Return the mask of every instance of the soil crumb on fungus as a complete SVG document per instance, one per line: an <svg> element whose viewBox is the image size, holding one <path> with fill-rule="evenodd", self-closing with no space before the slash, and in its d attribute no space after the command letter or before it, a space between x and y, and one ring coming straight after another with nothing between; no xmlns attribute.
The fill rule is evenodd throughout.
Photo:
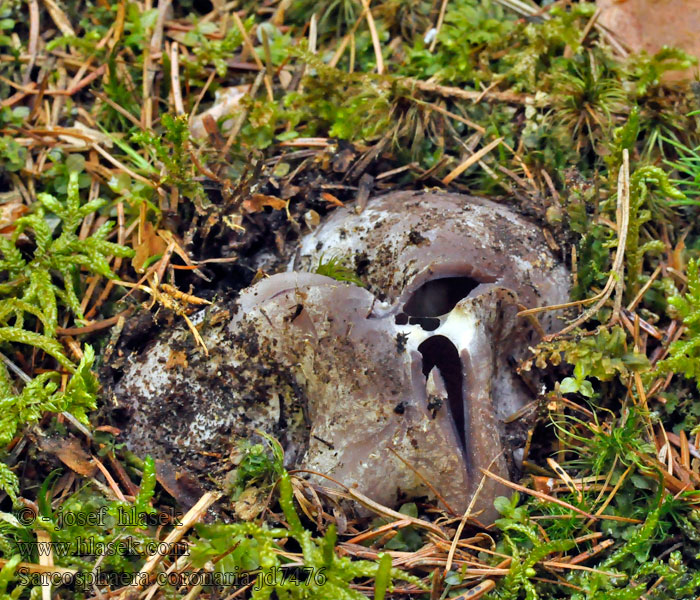
<svg viewBox="0 0 700 600"><path fill-rule="evenodd" d="M342 207L300 242L288 272L275 274L244 290L232 306L211 308L198 314L202 337L210 351L208 358L195 347L184 328L166 334L132 363L114 389L119 405L127 409L126 441L131 450L180 464L187 470L210 475L214 460L207 453L226 455L237 439L251 437L257 428L281 440L288 467L300 467L323 473L381 503L391 506L405 499L432 495L426 479L457 512L467 508L482 479L482 468L508 478L515 445L508 440L504 420L534 398L515 373L513 365L539 337L529 321L515 317L520 308L562 303L568 299L569 273L548 250L539 228L501 205L482 199L456 194L421 192L397 192L371 199L362 213ZM360 274L366 288L310 272L330 256L340 256ZM504 490L487 477L472 508L485 522L494 518L493 497ZM558 324L548 312L540 322L545 331L554 331ZM222 309L231 312L228 321L214 317Z"/></svg>

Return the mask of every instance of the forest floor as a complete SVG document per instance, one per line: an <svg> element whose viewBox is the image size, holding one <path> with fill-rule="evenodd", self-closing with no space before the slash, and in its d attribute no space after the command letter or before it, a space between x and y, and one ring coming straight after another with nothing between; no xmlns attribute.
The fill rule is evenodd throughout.
<svg viewBox="0 0 700 600"><path fill-rule="evenodd" d="M4 597L253 598L457 598L694 599L700 595L700 231L700 85L674 82L665 73L691 69L698 60L668 47L653 56L632 53L596 23L596 5L561 0L550 4L515 0L415 0L183 1L1 0L0 9L0 483L4 513L0 511L0 592ZM253 258L263 250L282 257L286 247L336 207L388 190L427 187L487 196L513 208L541 226L549 245L573 271L571 327L536 348L520 369L537 371L547 388L529 408L532 425L522 478L496 506L502 517L487 529L426 503L411 503L364 520L323 503L304 480L284 470L277 442L244 445L227 488L203 494L183 516L177 473L156 472L152 459L127 452L98 378L171 324L183 324L202 301L231 298L260 276ZM266 499L244 521L239 505L250 489ZM216 502L219 519L205 517ZM230 114L217 112L228 96Z"/></svg>

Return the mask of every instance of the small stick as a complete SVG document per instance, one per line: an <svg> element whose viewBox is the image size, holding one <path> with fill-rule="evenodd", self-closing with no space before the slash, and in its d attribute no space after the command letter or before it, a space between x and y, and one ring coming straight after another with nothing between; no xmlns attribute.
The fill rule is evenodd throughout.
<svg viewBox="0 0 700 600"><path fill-rule="evenodd" d="M217 501L221 494L213 492L206 492L200 499L184 516L181 521L179 526L173 528L163 542L168 547L172 547L176 542L180 541L193 525L201 519L212 504ZM165 553L157 552L147 561L137 576L133 579L133 583L129 587L133 590L139 590L143 587L140 582L148 580L150 575L158 564L166 557Z"/></svg>
<svg viewBox="0 0 700 600"><path fill-rule="evenodd" d="M485 469L480 469L484 474L502 484L513 489L533 496L541 500L554 503L559 505L590 519L597 520L598 517L584 511L568 503L543 493L539 492L509 481Z"/></svg>
<svg viewBox="0 0 700 600"><path fill-rule="evenodd" d="M118 485L114 479L106 468L101 462L98 458L93 455L91 458L93 462L98 468L101 472L107 481L110 487L120 501L126 503L126 499Z"/></svg>
<svg viewBox="0 0 700 600"><path fill-rule="evenodd" d="M362 0L362 4L365 10L365 15L369 30L377 63L376 68L379 75L383 74L384 70L384 66L381 45L378 36L375 24L370 7L370 0Z"/></svg>
<svg viewBox="0 0 700 600"><path fill-rule="evenodd" d="M450 571L462 532L472 512L473 507L478 496L485 482L488 471L482 471L484 474L481 479L476 491L473 495L469 504L464 514L461 519L451 544L444 570L444 577ZM489 470L496 460L500 457L502 453L499 453L491 462L488 466Z"/></svg>
<svg viewBox="0 0 700 600"><path fill-rule="evenodd" d="M161 189L150 180L134 172L95 143L91 143L91 147L94 149L113 165L121 169L133 178L152 188Z"/></svg>
<svg viewBox="0 0 700 600"><path fill-rule="evenodd" d="M179 115L183 115L185 113L180 83L179 66L179 47L177 42L173 42L170 55L171 57L171 83L173 94L173 99L176 113Z"/></svg>
<svg viewBox="0 0 700 600"><path fill-rule="evenodd" d="M621 295L624 285L624 258L629 225L629 207L630 199L629 176L629 150L623 149L623 162L618 178L618 245L612 269L603 291L587 301L597 300L596 304L588 309L574 321L558 332L548 337L545 341L550 341L571 331L585 322L599 311L615 290L616 296L613 314L609 323L614 323L619 320L621 307ZM542 310L553 310L564 306L559 304L557 307L544 307L540 309L531 309L518 314L533 314Z"/></svg>
<svg viewBox="0 0 700 600"><path fill-rule="evenodd" d="M434 52L437 43L437 39L443 24L447 5L449 0L442 0L437 23L435 28L435 32L430 46L429 48L429 52Z"/></svg>
<svg viewBox="0 0 700 600"><path fill-rule="evenodd" d="M119 319L130 314L134 309L130 307L114 316L92 324L82 327L65 328L57 327L55 332L59 335L70 335L72 336L85 334L111 327L117 323Z"/></svg>
<svg viewBox="0 0 700 600"><path fill-rule="evenodd" d="M31 73L35 64L38 50L38 44L40 28L40 14L38 0L29 0L30 26L29 41L27 50L30 58L24 76L24 83L27 84L31 82Z"/></svg>
<svg viewBox="0 0 700 600"><path fill-rule="evenodd" d="M65 14L54 0L44 0L44 3L52 19L63 35L69 37L75 37L76 34Z"/></svg>
<svg viewBox="0 0 700 600"><path fill-rule="evenodd" d="M477 162L502 142L503 138L501 137L492 141L483 148L469 157L442 179L442 183L445 185L449 185L453 180L471 166Z"/></svg>
<svg viewBox="0 0 700 600"><path fill-rule="evenodd" d="M482 98L491 101L503 102L515 104L525 104L534 101L534 97L527 94L520 94L512 92L501 92L493 91L483 96L483 91L466 90L457 87L440 85L429 81L425 81L407 77L402 80L410 87L412 86L422 91L436 93L443 96L452 97L475 101L482 99Z"/></svg>

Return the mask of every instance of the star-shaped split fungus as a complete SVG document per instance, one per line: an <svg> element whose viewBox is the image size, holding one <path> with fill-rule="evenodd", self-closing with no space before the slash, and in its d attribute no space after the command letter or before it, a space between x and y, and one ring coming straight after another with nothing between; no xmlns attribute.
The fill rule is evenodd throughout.
<svg viewBox="0 0 700 600"><path fill-rule="evenodd" d="M233 437L250 437L257 428L278 438L285 449L286 464L319 472L387 506L414 497L433 495L432 486L455 511L464 511L480 486L473 509L485 522L495 517L492 498L502 491L493 479L482 480L482 469L507 478L515 446L506 440L504 420L534 398L514 372L514 364L539 337L531 322L515 317L519 309L567 302L570 278L567 269L552 256L538 227L499 204L470 196L428 192L399 192L372 199L360 215L349 208L338 209L316 230L302 239L288 272L276 274L244 290L228 310L229 318L200 316L202 337L210 351L209 358L196 351L184 330L166 335L131 365L114 391L118 400L128 410L127 445L136 452L174 461L204 473L212 467L206 453L227 454ZM343 257L367 284L366 288L309 272L328 256ZM556 322L548 313L540 324L545 331L556 330Z"/></svg>

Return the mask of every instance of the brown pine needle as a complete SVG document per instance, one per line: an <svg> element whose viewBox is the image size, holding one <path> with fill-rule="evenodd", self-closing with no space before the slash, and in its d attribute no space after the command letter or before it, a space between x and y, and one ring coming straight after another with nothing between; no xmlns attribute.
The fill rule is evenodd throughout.
<svg viewBox="0 0 700 600"><path fill-rule="evenodd" d="M449 185L452 181L471 166L479 161L502 142L503 138L501 137L494 140L478 151L469 157L442 179L442 183L445 185Z"/></svg>
<svg viewBox="0 0 700 600"><path fill-rule="evenodd" d="M617 208L618 227L619 231L617 249L610 275L602 292L592 298L580 303L596 300L598 301L571 323L555 334L548 337L545 341L550 341L569 332L583 324L600 310L614 292L616 292L616 298L611 324L618 321L621 308L622 294L624 284L624 259L629 225L630 207L629 164L629 150L623 149L623 164L618 174ZM537 312L557 309L566 307L566 305L555 305L521 312L519 315L533 314Z"/></svg>
<svg viewBox="0 0 700 600"><path fill-rule="evenodd" d="M362 0L362 4L364 8L364 12L370 33L371 38L376 59L376 69L378 74L383 74L384 70L384 64L382 54L382 50L375 24L370 7L370 0Z"/></svg>
<svg viewBox="0 0 700 600"><path fill-rule="evenodd" d="M548 495L525 487L505 479L485 469L480 469L485 475L506 486L517 491L533 496L543 501L553 503L568 509L580 515L597 521L598 517L584 511L568 503Z"/></svg>

